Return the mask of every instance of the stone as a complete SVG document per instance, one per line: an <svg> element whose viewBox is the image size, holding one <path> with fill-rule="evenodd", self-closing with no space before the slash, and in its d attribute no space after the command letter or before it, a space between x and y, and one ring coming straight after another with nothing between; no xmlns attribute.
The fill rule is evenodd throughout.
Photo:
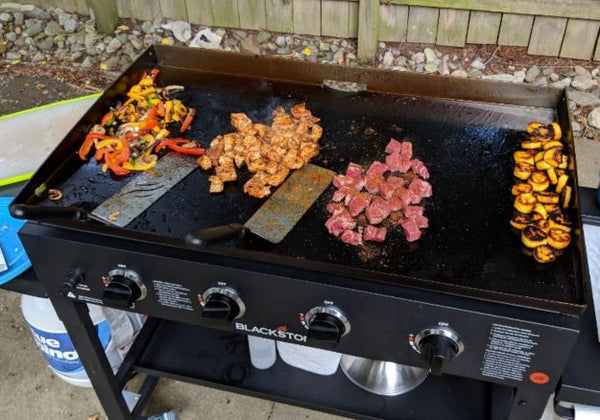
<svg viewBox="0 0 600 420"><path fill-rule="evenodd" d="M44 51L50 51L52 48L54 44L53 38L47 37L49 38L43 39L45 40L38 44L39 49L43 50Z"/></svg>
<svg viewBox="0 0 600 420"><path fill-rule="evenodd" d="M125 44L127 43L129 39L127 34L123 33L119 34L115 37L123 44Z"/></svg>
<svg viewBox="0 0 600 420"><path fill-rule="evenodd" d="M450 70L449 65L450 58L448 55L444 55L442 58L439 71L440 71L440 74L444 75L448 75L450 74Z"/></svg>
<svg viewBox="0 0 600 420"><path fill-rule="evenodd" d="M560 76L554 72L549 75L549 79L553 82L556 82L560 80Z"/></svg>
<svg viewBox="0 0 600 420"><path fill-rule="evenodd" d="M525 79L526 75L526 71L525 70L521 70L513 73L515 80L516 83L523 83Z"/></svg>
<svg viewBox="0 0 600 420"><path fill-rule="evenodd" d="M277 46L274 42L271 42L267 43L267 48L272 51L276 51L278 47Z"/></svg>
<svg viewBox="0 0 600 420"><path fill-rule="evenodd" d="M269 32L264 31L260 31L257 35L256 37L256 41L259 43L263 43L270 39L271 35Z"/></svg>
<svg viewBox="0 0 600 420"><path fill-rule="evenodd" d="M243 30L239 29L233 29L231 32L233 36L239 40L240 41L247 37L247 32Z"/></svg>
<svg viewBox="0 0 600 420"><path fill-rule="evenodd" d="M394 58L393 54L389 51L386 51L383 57L382 63L384 67L389 68L390 68L393 66Z"/></svg>
<svg viewBox="0 0 600 420"><path fill-rule="evenodd" d="M421 64L425 62L425 54L420 52L415 54L410 58L417 64Z"/></svg>
<svg viewBox="0 0 600 420"><path fill-rule="evenodd" d="M488 80L504 82L510 82L514 83L519 81L520 77L518 77L514 75L503 73L499 73L501 74L488 75L484 75L481 79Z"/></svg>
<svg viewBox="0 0 600 420"><path fill-rule="evenodd" d="M111 54L115 53L115 52L121 48L122 44L117 38L113 38L109 43L106 48L106 53Z"/></svg>
<svg viewBox="0 0 600 420"><path fill-rule="evenodd" d="M600 107L596 107L589 113L587 117L587 121L589 125L595 128L600 128Z"/></svg>
<svg viewBox="0 0 600 420"><path fill-rule="evenodd" d="M54 21L51 21L46 24L44 31L45 35L52 37L62 32L63 28L58 23Z"/></svg>
<svg viewBox="0 0 600 420"><path fill-rule="evenodd" d="M541 72L538 66L534 65L527 70L524 80L529 83L532 83L537 79Z"/></svg>
<svg viewBox="0 0 600 420"><path fill-rule="evenodd" d="M575 66L574 71L575 76L582 76L586 78L591 78L592 76L590 72L586 69L580 66Z"/></svg>
<svg viewBox="0 0 600 420"><path fill-rule="evenodd" d="M212 32L209 28L205 28L197 33L195 37L192 40L189 45L192 47L212 49L220 49L220 45L223 37L217 34L218 33Z"/></svg>
<svg viewBox="0 0 600 420"><path fill-rule="evenodd" d="M78 28L80 24L76 18L72 17L71 17L66 20L62 24L63 27L66 32L71 33L75 32Z"/></svg>
<svg viewBox="0 0 600 420"><path fill-rule="evenodd" d="M418 73L423 73L425 71L424 66L424 64L420 63L421 64L416 64L414 71Z"/></svg>
<svg viewBox="0 0 600 420"><path fill-rule="evenodd" d="M531 84L534 86L546 86L548 85L548 81L546 77L543 76L538 78Z"/></svg>
<svg viewBox="0 0 600 420"><path fill-rule="evenodd" d="M572 81L571 86L576 89L584 91L592 88L598 85L598 82L592 78L591 74L586 70L587 74L577 74Z"/></svg>
<svg viewBox="0 0 600 420"><path fill-rule="evenodd" d="M18 12L14 12L13 15L14 20L14 24L18 26L23 25L24 21L24 17L23 13Z"/></svg>
<svg viewBox="0 0 600 420"><path fill-rule="evenodd" d="M569 77L567 77L563 79L553 83L550 85L553 87L561 89L565 89L569 87L571 85L572 79Z"/></svg>
<svg viewBox="0 0 600 420"><path fill-rule="evenodd" d="M467 72L465 70L461 69L456 69L458 70L454 70L450 75L450 76L460 78L467 78L468 76Z"/></svg>
<svg viewBox="0 0 600 420"><path fill-rule="evenodd" d="M81 67L88 68L93 67L96 61L95 59L89 56L87 56L81 64Z"/></svg>
<svg viewBox="0 0 600 420"><path fill-rule="evenodd" d="M477 79L481 79L483 78L483 74L480 70L476 69L472 69L468 71L468 76L471 78Z"/></svg>
<svg viewBox="0 0 600 420"><path fill-rule="evenodd" d="M348 41L344 39L340 42L340 46L345 49L346 48L348 48Z"/></svg>
<svg viewBox="0 0 600 420"><path fill-rule="evenodd" d="M335 44L331 44L330 47L330 51L334 53L338 51L340 47L339 46Z"/></svg>
<svg viewBox="0 0 600 420"><path fill-rule="evenodd" d="M335 63L342 64L344 61L345 50L342 48L336 51L333 56L332 59Z"/></svg>
<svg viewBox="0 0 600 420"><path fill-rule="evenodd" d="M326 42L321 42L319 45L319 50L325 52L329 51L330 49L330 44Z"/></svg>
<svg viewBox="0 0 600 420"><path fill-rule="evenodd" d="M129 35L128 38L129 42L130 42L134 49L138 50L142 48L142 43L137 35Z"/></svg>
<svg viewBox="0 0 600 420"><path fill-rule="evenodd" d="M17 3L9 2L2 2L4 3L0 3L0 12L18 12L21 8L21 4Z"/></svg>
<svg viewBox="0 0 600 420"><path fill-rule="evenodd" d="M13 20L13 16L11 14L4 12L2 13L0 13L0 21L3 22L10 22Z"/></svg>
<svg viewBox="0 0 600 420"><path fill-rule="evenodd" d="M33 5L22 5L19 10L24 16L30 18L34 18L46 21L50 19L50 14L38 7Z"/></svg>
<svg viewBox="0 0 600 420"><path fill-rule="evenodd" d="M21 54L17 52L11 51L10 51L6 53L6 59L10 60L12 61L21 59Z"/></svg>
<svg viewBox="0 0 600 420"><path fill-rule="evenodd" d="M43 32L44 28L42 22L38 21L37 22L33 24L26 29L25 29L24 33L26 36L33 37Z"/></svg>
<svg viewBox="0 0 600 420"><path fill-rule="evenodd" d="M278 37L277 35L275 42L278 47L282 48L286 46L286 39L284 35L279 35Z"/></svg>
<svg viewBox="0 0 600 420"><path fill-rule="evenodd" d="M183 43L187 43L192 37L191 26L188 22L180 21L174 21L167 24L163 24L161 28L168 30L172 32L174 37L179 41Z"/></svg>
<svg viewBox="0 0 600 420"><path fill-rule="evenodd" d="M255 34L251 34L241 40L240 44L241 50L242 52L251 54L256 55L260 55L260 47L254 35Z"/></svg>
<svg viewBox="0 0 600 420"><path fill-rule="evenodd" d="M17 38L17 34L13 32L9 32L5 34L6 41L7 40L11 42L14 42Z"/></svg>
<svg viewBox="0 0 600 420"><path fill-rule="evenodd" d="M276 51L277 54L280 55L286 55L290 54L290 49L286 47L284 48L278 48Z"/></svg>
<svg viewBox="0 0 600 420"><path fill-rule="evenodd" d="M568 93L569 99L573 101L578 105L586 107L587 106L596 106L600 105L600 98L594 94L581 91L573 90Z"/></svg>
<svg viewBox="0 0 600 420"><path fill-rule="evenodd" d="M438 59L436 54L434 50L430 48L426 48L425 47L424 52L426 63L436 63Z"/></svg>
<svg viewBox="0 0 600 420"><path fill-rule="evenodd" d="M554 67L544 67L542 71L542 73L544 76L548 76L554 73Z"/></svg>
<svg viewBox="0 0 600 420"><path fill-rule="evenodd" d="M385 49L386 47L386 46L385 42L380 41L378 44L378 48L381 49Z"/></svg>
<svg viewBox="0 0 600 420"><path fill-rule="evenodd" d="M471 62L471 66L473 69L482 70L486 68L486 66L481 60L477 59L476 59Z"/></svg>
<svg viewBox="0 0 600 420"><path fill-rule="evenodd" d="M154 32L154 27L151 21L147 21L143 23L141 28L144 34L150 34Z"/></svg>
<svg viewBox="0 0 600 420"><path fill-rule="evenodd" d="M46 58L44 54L42 52L38 51L39 52L36 52L32 58L32 62L40 62L45 60Z"/></svg>
<svg viewBox="0 0 600 420"><path fill-rule="evenodd" d="M401 67L408 67L408 61L406 57L402 56L398 56L394 61L394 66Z"/></svg>
<svg viewBox="0 0 600 420"><path fill-rule="evenodd" d="M578 133L582 132L582 128L581 124L580 124L576 121L571 121L571 126L574 133Z"/></svg>
<svg viewBox="0 0 600 420"><path fill-rule="evenodd" d="M424 67L425 72L430 73L434 73L438 72L439 66L439 64L437 63L426 63Z"/></svg>

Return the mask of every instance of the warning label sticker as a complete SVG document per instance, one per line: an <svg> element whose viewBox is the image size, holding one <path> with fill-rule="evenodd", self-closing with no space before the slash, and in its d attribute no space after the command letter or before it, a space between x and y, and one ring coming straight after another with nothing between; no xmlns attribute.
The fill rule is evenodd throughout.
<svg viewBox="0 0 600 420"><path fill-rule="evenodd" d="M510 326L497 324L493 324L490 331L488 344L487 344L480 373L484 376L500 379L510 379L518 381L523 381L525 373L530 366L538 343L539 334L535 334L532 330Z"/></svg>
<svg viewBox="0 0 600 420"><path fill-rule="evenodd" d="M153 285L157 295L158 303L164 306L180 309L191 311L193 310L192 305L192 301L190 297L190 289L180 284L173 283L157 280L153 280Z"/></svg>

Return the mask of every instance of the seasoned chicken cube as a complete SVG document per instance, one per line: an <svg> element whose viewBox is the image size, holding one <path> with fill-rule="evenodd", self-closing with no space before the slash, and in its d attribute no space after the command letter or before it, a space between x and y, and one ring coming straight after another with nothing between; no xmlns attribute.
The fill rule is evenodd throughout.
<svg viewBox="0 0 600 420"><path fill-rule="evenodd" d="M221 181L226 182L236 181L237 179L237 174L234 168L232 167L227 167L219 166L215 168L215 171L216 175Z"/></svg>
<svg viewBox="0 0 600 420"><path fill-rule="evenodd" d="M269 131L269 127L263 124L259 124L254 124L254 129L255 129L258 136L261 137L265 137L266 133Z"/></svg>
<svg viewBox="0 0 600 420"><path fill-rule="evenodd" d="M311 116L311 112L305 108L305 103L300 103L295 105L291 108L291 113L295 118L300 119Z"/></svg>
<svg viewBox="0 0 600 420"><path fill-rule="evenodd" d="M218 162L219 166L227 168L233 168L234 163L232 158L228 156L222 155L221 157L220 155Z"/></svg>
<svg viewBox="0 0 600 420"><path fill-rule="evenodd" d="M306 162L319 154L319 148L317 144L309 142L306 142L301 144L300 151L300 155L305 161Z"/></svg>
<svg viewBox="0 0 600 420"><path fill-rule="evenodd" d="M289 173L289 169L285 167L281 167L277 172L271 175L266 178L267 183L272 186L278 186L282 184L287 177Z"/></svg>
<svg viewBox="0 0 600 420"><path fill-rule="evenodd" d="M218 193L223 192L224 188L224 183L218 177L213 175L209 177L210 186L209 188L209 192L212 193Z"/></svg>
<svg viewBox="0 0 600 420"><path fill-rule="evenodd" d="M210 157L207 155L203 155L197 159L197 162L199 166L200 166L202 170L207 170L211 168L212 167L212 163Z"/></svg>
<svg viewBox="0 0 600 420"><path fill-rule="evenodd" d="M260 178L255 176L246 182L243 187L244 192L248 194L253 197L261 199L267 196L271 193L270 187L266 185L262 182Z"/></svg>
<svg viewBox="0 0 600 420"><path fill-rule="evenodd" d="M252 122L248 116L246 114L242 113L232 113L231 116L231 124L236 130L241 131L245 130L248 126L252 124Z"/></svg>
<svg viewBox="0 0 600 420"><path fill-rule="evenodd" d="M256 173L255 172L264 170L266 166L266 164L263 159L257 159L251 162L247 156L246 161L245 161L249 171L252 173Z"/></svg>
<svg viewBox="0 0 600 420"><path fill-rule="evenodd" d="M234 161L235 165L237 168L241 168L244 163L245 163L245 159L243 155L236 154L234 157Z"/></svg>
<svg viewBox="0 0 600 420"><path fill-rule="evenodd" d="M265 172L271 175L275 174L278 170L279 165L278 164L278 163L274 161L270 161L266 164L265 168Z"/></svg>
<svg viewBox="0 0 600 420"><path fill-rule="evenodd" d="M316 124L312 126L311 135L310 133L310 138L315 141L319 140L321 138L323 130L321 126Z"/></svg>

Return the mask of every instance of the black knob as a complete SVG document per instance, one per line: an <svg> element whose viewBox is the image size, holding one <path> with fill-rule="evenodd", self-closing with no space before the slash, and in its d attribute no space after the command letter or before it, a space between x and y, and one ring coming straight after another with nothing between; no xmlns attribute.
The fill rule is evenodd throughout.
<svg viewBox="0 0 600 420"><path fill-rule="evenodd" d="M62 294L67 296L69 292L73 292L78 284L84 280L84 275L83 271L79 268L74 268L69 271L63 282L62 289Z"/></svg>
<svg viewBox="0 0 600 420"><path fill-rule="evenodd" d="M434 334L422 338L419 344L421 354L429 363L431 373L435 375L441 375L444 365L458 355L460 351L458 343L453 339L443 335Z"/></svg>
<svg viewBox="0 0 600 420"><path fill-rule="evenodd" d="M122 308L130 308L134 302L143 298L144 290L142 290L143 285L136 274L131 273L120 270L118 273L110 274L109 275L108 281L102 296L102 302L105 304Z"/></svg>
<svg viewBox="0 0 600 420"><path fill-rule="evenodd" d="M308 337L311 339L316 339L322 341L337 343L342 336L346 332L344 322L337 317L333 315L325 313L317 313L309 320L308 329Z"/></svg>
<svg viewBox="0 0 600 420"><path fill-rule="evenodd" d="M205 301L202 316L205 319L230 322L240 314L240 307L236 301L230 297L220 293L213 293L208 296Z"/></svg>

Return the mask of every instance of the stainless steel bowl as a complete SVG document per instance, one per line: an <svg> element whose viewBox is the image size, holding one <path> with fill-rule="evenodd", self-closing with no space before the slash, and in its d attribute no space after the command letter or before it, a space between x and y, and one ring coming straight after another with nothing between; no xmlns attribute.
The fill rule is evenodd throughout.
<svg viewBox="0 0 600 420"><path fill-rule="evenodd" d="M343 355L340 362L341 369L349 379L358 386L372 393L387 396L393 396L403 394L410 391L420 385L426 378L429 372L428 369L426 369L385 361L375 360L348 355Z"/></svg>

